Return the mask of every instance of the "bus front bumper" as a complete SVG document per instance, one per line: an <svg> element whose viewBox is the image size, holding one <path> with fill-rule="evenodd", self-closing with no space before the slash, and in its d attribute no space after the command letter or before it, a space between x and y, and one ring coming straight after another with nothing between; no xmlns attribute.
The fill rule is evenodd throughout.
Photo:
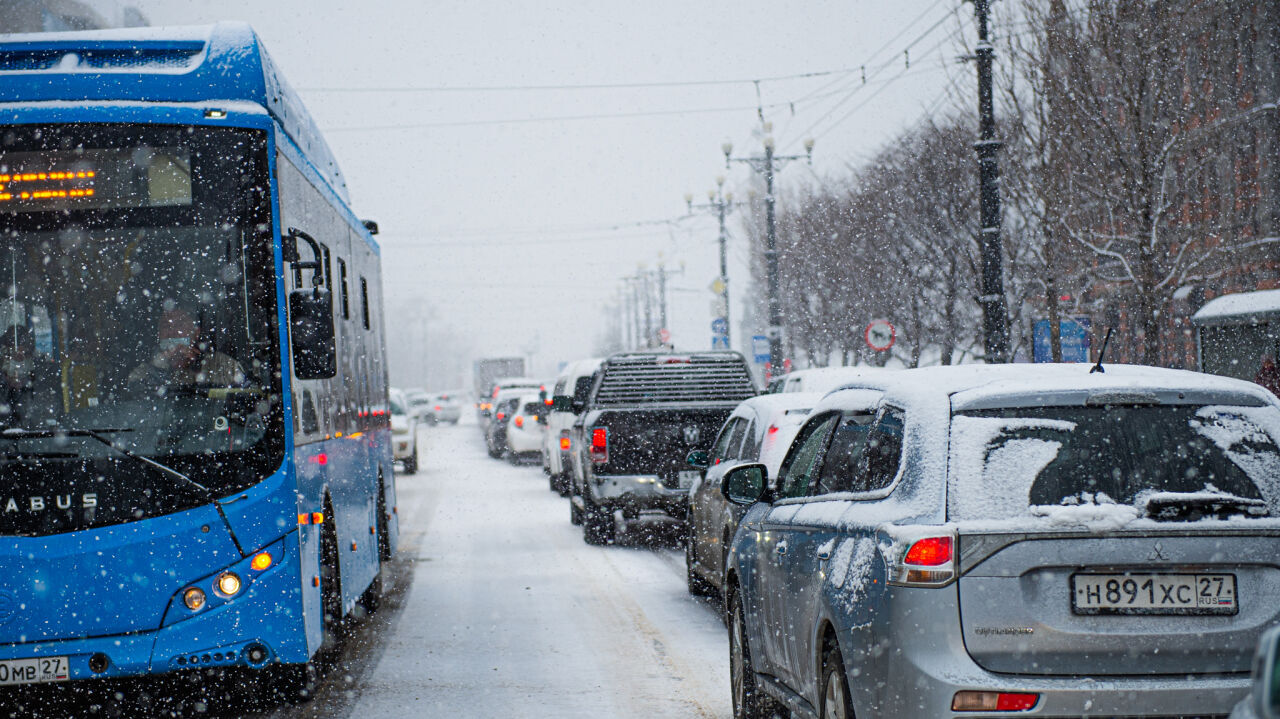
<svg viewBox="0 0 1280 719"><path fill-rule="evenodd" d="M245 576L244 588L233 597L221 597L211 584L223 572L187 585L200 587L206 592L206 605L196 612L186 608L177 594L166 613L162 628L115 636L65 639L0 645L0 685L29 683L20 679L20 668L31 663L13 660L65 658L66 675L49 677L46 681L112 678L164 673L184 669L240 666L257 668L272 662L303 662L309 659L304 628L302 585L299 569L298 531L294 531L268 548L281 554L270 568L250 576L248 565L253 555L229 569Z"/></svg>

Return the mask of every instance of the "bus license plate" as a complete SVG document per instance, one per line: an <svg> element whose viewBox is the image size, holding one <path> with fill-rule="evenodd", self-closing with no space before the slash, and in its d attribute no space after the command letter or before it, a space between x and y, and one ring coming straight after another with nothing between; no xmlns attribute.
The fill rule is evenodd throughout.
<svg viewBox="0 0 1280 719"><path fill-rule="evenodd" d="M1231 574L1076 574L1071 577L1073 610L1079 614L1236 614L1238 610L1235 575Z"/></svg>
<svg viewBox="0 0 1280 719"><path fill-rule="evenodd" d="M69 679L68 657L61 657L44 657L8 660L0 660L0 685L10 685L62 681Z"/></svg>

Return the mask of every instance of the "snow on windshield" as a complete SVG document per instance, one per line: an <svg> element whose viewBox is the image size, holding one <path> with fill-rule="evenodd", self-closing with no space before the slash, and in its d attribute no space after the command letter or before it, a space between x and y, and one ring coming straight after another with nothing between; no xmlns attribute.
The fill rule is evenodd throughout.
<svg viewBox="0 0 1280 719"><path fill-rule="evenodd" d="M956 415L952 424L950 465L954 491L949 493L950 511L953 516L995 519L1017 516L1026 510L1032 483L1044 468L1055 459L1063 444L1059 441L1031 438L998 440L1022 429L1043 429L1071 432L1076 426L1074 422L1045 419L1017 419Z"/></svg>
<svg viewBox="0 0 1280 719"><path fill-rule="evenodd" d="M1280 412L1274 407L1204 406L1112 406L1108 407L1044 407L974 412L953 416L949 457L949 517L959 520L999 520L1030 516L1054 524L1121 526L1140 517L1187 519L1205 515L1258 516L1264 512L1280 517L1280 451L1274 438L1280 437Z"/></svg>

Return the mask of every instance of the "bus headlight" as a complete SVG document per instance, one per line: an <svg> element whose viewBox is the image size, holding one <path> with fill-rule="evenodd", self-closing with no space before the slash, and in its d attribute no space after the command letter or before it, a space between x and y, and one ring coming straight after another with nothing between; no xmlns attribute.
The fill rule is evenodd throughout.
<svg viewBox="0 0 1280 719"><path fill-rule="evenodd" d="M196 611L202 608L206 602L206 597L204 591L197 587L191 587L183 592L183 602L186 607L192 611Z"/></svg>
<svg viewBox="0 0 1280 719"><path fill-rule="evenodd" d="M233 596L240 591L242 584L240 577L233 572L225 572L218 577L216 581L216 587L218 592L224 596L229 597Z"/></svg>

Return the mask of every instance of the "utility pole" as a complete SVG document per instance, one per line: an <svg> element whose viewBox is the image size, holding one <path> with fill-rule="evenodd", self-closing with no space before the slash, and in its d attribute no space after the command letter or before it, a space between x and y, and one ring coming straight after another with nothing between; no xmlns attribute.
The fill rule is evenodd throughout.
<svg viewBox="0 0 1280 719"><path fill-rule="evenodd" d="M639 273L640 284L643 288L643 317L644 319L643 348L651 348L653 345L654 333L652 322L652 293L650 283L650 273L642 268Z"/></svg>
<svg viewBox="0 0 1280 719"><path fill-rule="evenodd" d="M718 215L719 229L718 241L719 245L719 313L718 318L722 320L724 325L723 340L725 349L732 348L729 300L729 279L727 273L727 242L726 217L736 206L732 200L732 193L723 193L724 176L716 176L717 189L708 192L708 203L695 205L692 201L692 194L686 194L685 198L690 214L695 209L709 209ZM714 342L712 349L716 349Z"/></svg>
<svg viewBox="0 0 1280 719"><path fill-rule="evenodd" d="M978 30L978 42L975 53L978 75L980 138L974 146L978 158L980 178L980 198L982 293L979 299L983 309L983 321L985 361L989 363L1004 363L1009 361L1009 334L1008 315L1002 276L1001 217L1000 206L998 152L1002 144L996 140L992 93L992 65L995 52L989 41L989 24L988 13L991 0L973 0Z"/></svg>
<svg viewBox="0 0 1280 719"><path fill-rule="evenodd" d="M721 145L726 161L726 169L734 161L746 163L757 173L763 175L766 185L765 203L766 207L766 238L767 242L765 254L768 286L768 312L769 326L767 332L770 348L770 360L768 372L781 369L783 360L782 344L783 324L779 286L776 233L774 182L775 164L780 171L791 160L806 159L811 165L812 149L815 143L811 138L804 141L805 155L776 155L774 139L771 135L771 123L765 123L763 128L766 134L763 140L764 155L739 158L732 158L732 143L726 142Z"/></svg>

